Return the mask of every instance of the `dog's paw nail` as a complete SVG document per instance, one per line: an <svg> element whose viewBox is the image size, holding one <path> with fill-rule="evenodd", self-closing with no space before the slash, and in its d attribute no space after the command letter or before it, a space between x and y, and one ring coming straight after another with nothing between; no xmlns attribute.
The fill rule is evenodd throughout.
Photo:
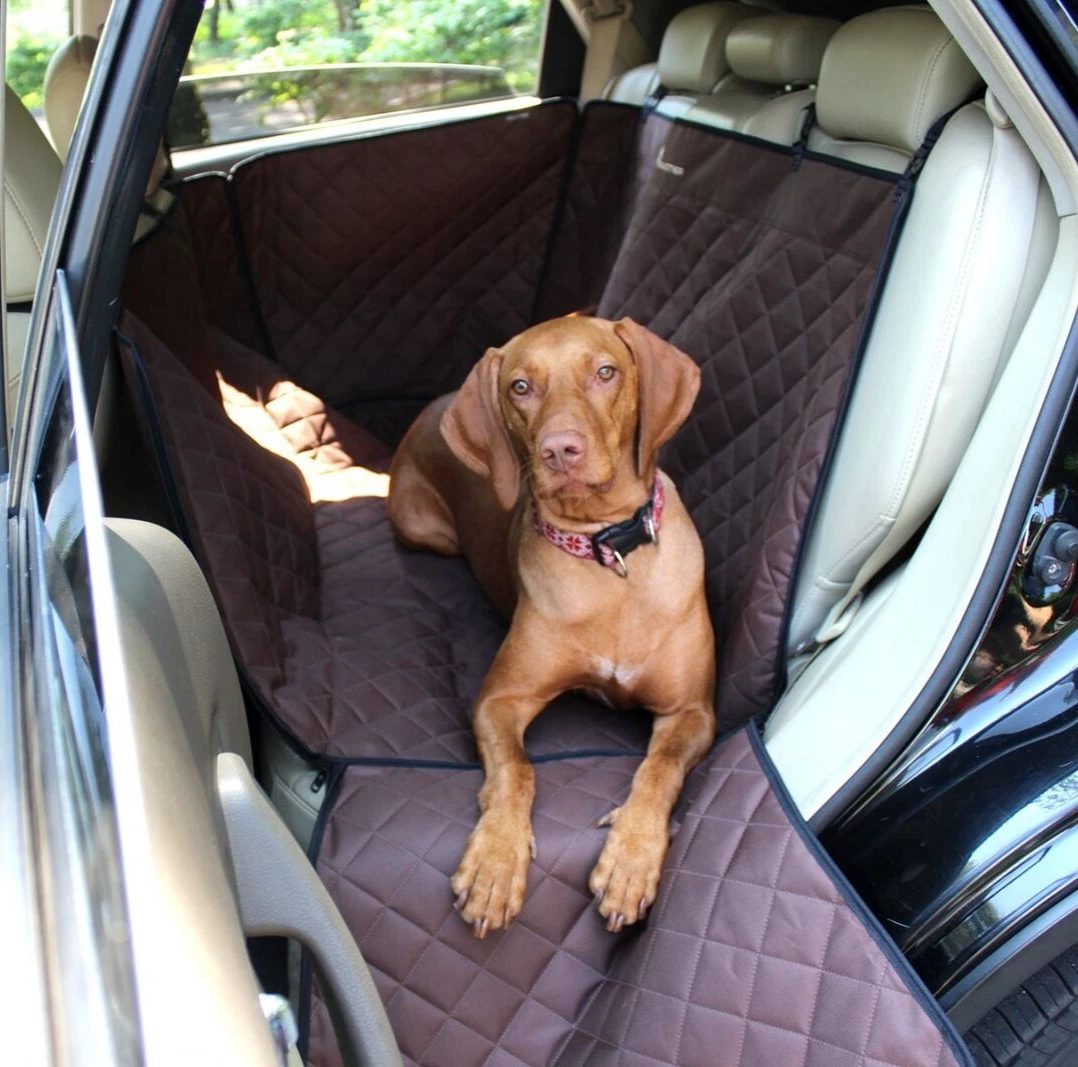
<svg viewBox="0 0 1078 1067"><path fill-rule="evenodd" d="M468 898L468 890L462 890L456 897L454 901L454 909L459 912L464 906Z"/></svg>
<svg viewBox="0 0 1078 1067"><path fill-rule="evenodd" d="M616 912L611 915L608 920L607 927L608 931L616 933L621 931L624 924L624 916L620 913Z"/></svg>
<svg viewBox="0 0 1078 1067"><path fill-rule="evenodd" d="M489 929L489 920L486 918L475 920L474 932L477 938L481 940L485 938Z"/></svg>
<svg viewBox="0 0 1078 1067"><path fill-rule="evenodd" d="M646 898L641 898L639 906L639 919L643 920L646 915L649 905Z"/></svg>
<svg viewBox="0 0 1078 1067"><path fill-rule="evenodd" d="M604 889L596 889L593 895L595 904L597 905L601 904L604 896Z"/></svg>
<svg viewBox="0 0 1078 1067"><path fill-rule="evenodd" d="M609 827L613 825L616 818L617 810L616 808L599 819L596 825L599 828Z"/></svg>
<svg viewBox="0 0 1078 1067"><path fill-rule="evenodd" d="M530 838L530 851L531 859L533 860L537 859L537 843L534 834Z"/></svg>

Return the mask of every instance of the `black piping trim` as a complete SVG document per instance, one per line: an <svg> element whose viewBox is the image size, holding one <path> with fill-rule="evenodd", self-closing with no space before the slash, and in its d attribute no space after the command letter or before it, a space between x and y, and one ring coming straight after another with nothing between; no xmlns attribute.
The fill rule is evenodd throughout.
<svg viewBox="0 0 1078 1067"><path fill-rule="evenodd" d="M469 118L452 118L414 126L384 130L372 130L334 139L284 147L272 148L243 158L231 168L230 177L266 157L280 156L326 148L331 148L360 141L389 138L424 132L433 128L452 126L458 127L483 122L506 119L556 107L571 108L575 116L578 112L578 105L574 99L566 97L554 97L527 108L517 108Z"/></svg>
<svg viewBox="0 0 1078 1067"><path fill-rule="evenodd" d="M722 139L727 139L764 149L791 158L796 156L795 145L785 145L733 130L722 129L681 116L669 116L656 111L653 116L672 125L703 131ZM803 161L812 161L895 184L900 180L901 175L893 171L862 164L805 148L801 154Z"/></svg>
<svg viewBox="0 0 1078 1067"><path fill-rule="evenodd" d="M275 346L261 305L242 222L239 200L232 177L225 179L225 196L228 204L239 268L247 295L250 310L263 343L265 354L275 362L279 362Z"/></svg>
<svg viewBox="0 0 1078 1067"><path fill-rule="evenodd" d="M117 326L115 334L118 344L127 350L136 379L137 397L133 396L131 400L141 409L150 438L150 443L160 484L166 500L173 528L190 551L195 552L191 530L182 506L179 489L170 464L161 426L143 358L134 340Z"/></svg>
<svg viewBox="0 0 1078 1067"><path fill-rule="evenodd" d="M308 1062L312 992L313 962L311 952L304 946L302 950L298 996L299 1011L297 1049L304 1064ZM330 770L323 803L316 820L306 855L312 866L315 867L331 812L338 801L344 775L343 768Z"/></svg>
<svg viewBox="0 0 1078 1067"><path fill-rule="evenodd" d="M962 1067L976 1067L971 1054L938 1001L934 998L921 978L833 860L804 820L768 754L759 733L756 723L752 721L745 729L755 756L789 822L843 899L894 968L913 996L935 1024Z"/></svg>
<svg viewBox="0 0 1078 1067"><path fill-rule="evenodd" d="M398 757L322 757L327 763L343 768L358 766L396 768L441 769L460 771L471 771L482 770L482 765L477 761L461 761ZM535 765L581 759L602 758L643 758L647 751L638 749L580 749L556 753L549 753L535 756L528 754L528 761Z"/></svg>
<svg viewBox="0 0 1078 1067"><path fill-rule="evenodd" d="M546 286L553 257L568 201L580 145L585 131L585 124L583 115L578 114L574 120L570 135L570 142L565 161L541 263L537 279L528 321L531 326L537 322L540 303Z"/></svg>

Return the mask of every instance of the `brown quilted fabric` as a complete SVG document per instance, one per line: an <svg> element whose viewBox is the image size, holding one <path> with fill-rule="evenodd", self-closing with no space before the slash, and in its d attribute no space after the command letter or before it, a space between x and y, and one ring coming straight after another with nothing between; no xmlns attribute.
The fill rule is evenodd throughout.
<svg viewBox="0 0 1078 1067"><path fill-rule="evenodd" d="M259 299L278 358L289 373L337 407L378 398L405 399L418 388L427 399L458 386L484 349L504 342L529 325L576 112L572 103L552 103L513 113L456 124L264 155L240 166L233 176Z"/></svg>
<svg viewBox="0 0 1078 1067"><path fill-rule="evenodd" d="M404 757L472 762L475 758L469 715L478 687L504 635L504 624L472 578L465 563L401 549L390 534L384 508L386 450L353 426L346 433L351 452L333 426L348 423L291 382L280 382L273 367L255 353L225 343L216 350L223 370L216 400L151 332L129 315L125 328L138 350L125 358L142 363L155 401L156 415L196 548L215 590L237 658L272 711L309 750L340 758ZM528 734L529 752L641 750L650 727L646 715L626 716L570 695L547 711Z"/></svg>
<svg viewBox="0 0 1078 1067"><path fill-rule="evenodd" d="M687 424L667 449L662 464L675 480L705 543L708 593L720 650L718 710L722 727L739 724L771 706L785 609L797 549L849 374L859 334L895 207L894 179L807 159L794 171L789 153L651 116L643 143L649 175L642 185L598 313L609 318L631 315L694 357L704 370L700 397ZM659 130L664 167L654 166Z"/></svg>
<svg viewBox="0 0 1078 1067"><path fill-rule="evenodd" d="M626 215L631 205L634 176L643 158L653 159L646 145L638 145L641 123L639 108L603 102L590 102L582 114L572 169L537 309L536 322L598 305L621 241Z"/></svg>
<svg viewBox="0 0 1078 1067"><path fill-rule="evenodd" d="M268 708L310 750L348 761L322 836L318 867L370 963L408 1063L448 1065L696 1064L933 1067L970 1061L902 958L890 961L873 926L775 793L748 733L733 735L693 773L679 807L659 899L644 928L607 935L584 887L604 839L594 822L624 798L648 733L647 719L599 709L579 695L564 698L538 718L526 741L538 764L534 823L539 846L524 911L511 931L479 943L453 912L448 882L473 823L479 778L467 712L505 629L461 562L400 550L389 534L382 502L388 449L236 337L239 326L206 321L182 210L136 252L126 299L150 324L128 317L130 380L143 381L195 545L212 581L238 659ZM679 481L709 548L709 590L726 648L720 710L736 718L767 700L792 559L831 428L893 205L889 181L808 161L796 172L786 155L652 118L635 136L635 163L616 178L627 228L602 300L605 314L632 314L695 355L705 369L702 402L664 462ZM403 321L412 316L423 344L433 343L437 313L404 301L386 319L353 317L352 299L363 302L360 264L338 294L326 285L325 264L302 258L286 208L301 211L324 189L320 256L340 255L324 219L347 198L340 156L326 155L297 167L297 181L252 163L248 222L263 258L257 272L285 343L327 353L351 337L364 358L303 365L304 375L338 375L364 391L407 370L408 382L463 374L463 349L444 348L435 367L408 347ZM607 218L566 278L567 287L593 285L602 241L619 228ZM325 1006L313 997L310 1060L324 1067L337 1061ZM516 310L525 293L499 239L492 253L507 283L484 307ZM447 301L471 307L451 256L438 262ZM274 258L294 254L307 274L289 279ZM606 134L625 153L630 140L621 115ZM202 284L229 260L203 264ZM678 172L653 167L659 149Z"/></svg>
<svg viewBox="0 0 1078 1067"><path fill-rule="evenodd" d="M837 886L830 864L813 853L784 811L746 731L720 745L689 780L656 905L644 929L611 936L605 930L584 887L604 840L594 821L627 794L634 759L561 760L538 766L535 826L539 857L530 870L526 906L511 930L478 942L454 912L448 883L475 817L476 772L406 768L348 769L323 837L317 865L371 968L407 1062L435 1067L633 1065L692 1067L938 1067L970 1062L937 1010L930 1015L905 983L924 991L905 963L892 964ZM316 996L311 1020L310 1063L323 1067L339 1063L324 1005Z"/></svg>
<svg viewBox="0 0 1078 1067"><path fill-rule="evenodd" d="M228 180L222 174L210 174L180 183L173 190L189 223L188 232L207 321L232 339L260 351L264 342L256 324L243 274L228 195Z"/></svg>

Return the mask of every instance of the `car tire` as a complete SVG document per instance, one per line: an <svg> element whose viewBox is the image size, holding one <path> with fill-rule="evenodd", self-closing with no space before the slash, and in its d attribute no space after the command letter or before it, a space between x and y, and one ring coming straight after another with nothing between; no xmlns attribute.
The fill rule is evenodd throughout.
<svg viewBox="0 0 1078 1067"><path fill-rule="evenodd" d="M1078 1064L1078 945L1065 952L1030 978L1020 987L983 1016L965 1035L979 1067L1073 1067Z"/></svg>

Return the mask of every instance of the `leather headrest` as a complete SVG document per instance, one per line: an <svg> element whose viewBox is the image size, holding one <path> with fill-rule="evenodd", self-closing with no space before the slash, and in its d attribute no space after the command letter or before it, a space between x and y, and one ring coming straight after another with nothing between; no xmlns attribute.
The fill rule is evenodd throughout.
<svg viewBox="0 0 1078 1067"><path fill-rule="evenodd" d="M93 36L82 35L70 38L55 52L46 70L43 90L46 121L52 142L61 159L66 159L91 73L98 42ZM147 199L154 197L168 170L168 160L162 144L156 154L146 192Z"/></svg>
<svg viewBox="0 0 1078 1067"><path fill-rule="evenodd" d="M4 235L6 300L8 304L32 301L42 258L49 222L60 184L61 164L38 124L10 87L5 86L4 178Z"/></svg>
<svg viewBox="0 0 1078 1067"><path fill-rule="evenodd" d="M43 92L46 121L52 142L61 160L66 158L92 68L97 46L97 38L82 35L70 38L53 54L46 71Z"/></svg>
<svg viewBox="0 0 1078 1067"><path fill-rule="evenodd" d="M678 13L670 22L665 32L658 58L659 81L669 92L710 93L729 69L726 56L727 37L733 27L759 11L741 4L719 0L690 7Z"/></svg>
<svg viewBox="0 0 1078 1067"><path fill-rule="evenodd" d="M820 72L816 102L817 121L822 130L834 138L878 143L912 153L921 145L929 128L941 117L971 97L982 80L938 17L929 8L919 6L877 10L850 20L835 33L827 47Z"/></svg>
<svg viewBox="0 0 1078 1067"><path fill-rule="evenodd" d="M814 84L817 80L826 46L840 26L838 21L821 17L791 14L776 14L746 19L729 32L726 44L726 56L729 67L738 77L751 81L777 86Z"/></svg>

